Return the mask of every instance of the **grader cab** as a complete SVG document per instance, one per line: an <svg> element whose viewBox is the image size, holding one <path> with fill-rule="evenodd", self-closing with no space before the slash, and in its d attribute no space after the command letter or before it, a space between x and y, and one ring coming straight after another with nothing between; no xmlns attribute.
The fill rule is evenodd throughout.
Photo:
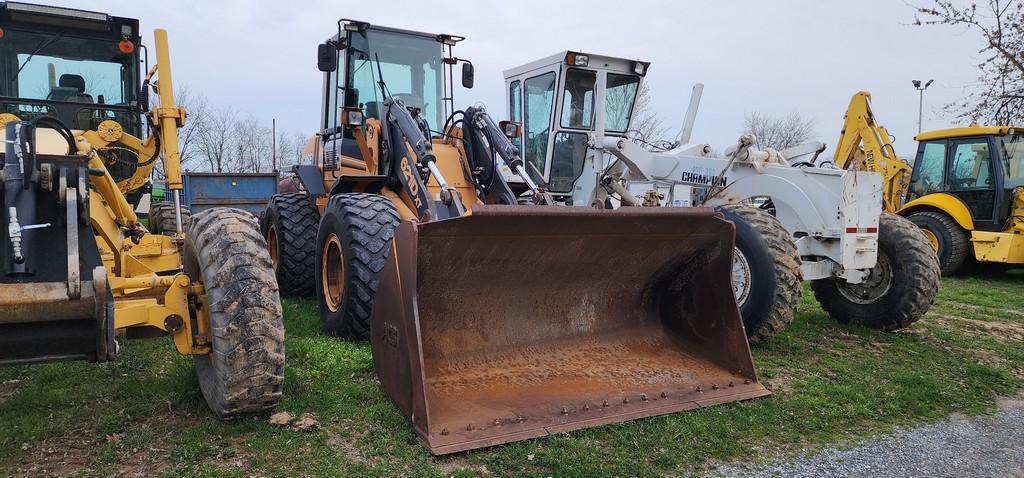
<svg viewBox="0 0 1024 478"><path fill-rule="evenodd" d="M282 314L273 272L263 239L243 212L223 208L209 210L184 223L179 210L181 182L177 133L187 113L175 105L166 31L156 30L153 37L156 64L149 68L137 20L72 9L8 2L0 6L0 121L4 126L5 146L2 157L0 261L0 364L21 364L63 360L109 361L118 358L120 339L168 334L179 353L194 356L199 385L212 412L225 419L265 410L279 401L283 380L284 352ZM166 235L151 234L136 216L129 197L138 194L161 156L174 207L167 208L175 228ZM150 88L160 98L150 107Z"/></svg>

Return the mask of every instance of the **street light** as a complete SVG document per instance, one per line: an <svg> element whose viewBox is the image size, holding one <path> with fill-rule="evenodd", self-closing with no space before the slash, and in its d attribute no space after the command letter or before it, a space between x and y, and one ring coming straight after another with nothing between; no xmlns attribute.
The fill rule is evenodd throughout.
<svg viewBox="0 0 1024 478"><path fill-rule="evenodd" d="M912 84L919 92L919 118L918 122L919 130L919 135L922 130L922 121L923 99L923 94L926 89L932 84L934 80L928 80L922 87L922 82L919 80L912 80Z"/></svg>

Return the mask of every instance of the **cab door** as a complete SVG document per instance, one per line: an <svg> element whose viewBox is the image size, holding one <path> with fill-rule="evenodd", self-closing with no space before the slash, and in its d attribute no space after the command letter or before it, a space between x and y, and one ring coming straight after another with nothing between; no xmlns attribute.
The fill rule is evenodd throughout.
<svg viewBox="0 0 1024 478"><path fill-rule="evenodd" d="M948 191L963 201L970 211L977 230L998 230L1002 227L996 215L996 208L1000 201L1002 185L1002 176L996 149L988 137L973 137L948 140L946 186Z"/></svg>

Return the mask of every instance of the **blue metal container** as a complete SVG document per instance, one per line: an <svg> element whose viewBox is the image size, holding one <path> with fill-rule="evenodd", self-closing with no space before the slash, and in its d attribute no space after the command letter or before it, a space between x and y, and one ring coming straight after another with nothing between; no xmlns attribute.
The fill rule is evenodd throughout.
<svg viewBox="0 0 1024 478"><path fill-rule="evenodd" d="M272 196L277 192L278 173L206 173L190 172L183 175L183 202L195 213L213 207L230 207L244 210L256 215L261 214Z"/></svg>

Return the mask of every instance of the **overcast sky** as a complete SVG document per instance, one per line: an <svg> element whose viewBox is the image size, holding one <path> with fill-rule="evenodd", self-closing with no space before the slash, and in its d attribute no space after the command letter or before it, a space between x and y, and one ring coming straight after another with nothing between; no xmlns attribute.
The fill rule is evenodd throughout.
<svg viewBox="0 0 1024 478"><path fill-rule="evenodd" d="M55 0L55 4L141 19L145 42L151 43L151 29L161 27L169 31L175 82L205 93L215 105L233 108L266 121L276 117L279 129L312 133L317 126L322 75L315 66L316 45L335 32L337 17L348 17L394 27L466 36L454 53L476 64L476 88L456 91L456 106L484 103L495 116L506 117L502 71L568 48L653 62L647 79L653 94L655 111L675 133L680 126L693 82L706 83L693 139L723 150L738 138L745 111L782 115L795 111L814 119L817 139L834 146L850 96L858 90L870 90L876 115L894 136L900 155L913 155L919 97L911 84L911 79L936 79L925 95L924 130L951 126L952 119L941 114L941 106L956 99L976 80L981 40L973 32L947 27L913 27L913 9L901 0L870 0L843 2L813 0L705 2L589 1L567 2L524 0L500 2L388 0L375 2L335 1L200 1L146 2Z"/></svg>

